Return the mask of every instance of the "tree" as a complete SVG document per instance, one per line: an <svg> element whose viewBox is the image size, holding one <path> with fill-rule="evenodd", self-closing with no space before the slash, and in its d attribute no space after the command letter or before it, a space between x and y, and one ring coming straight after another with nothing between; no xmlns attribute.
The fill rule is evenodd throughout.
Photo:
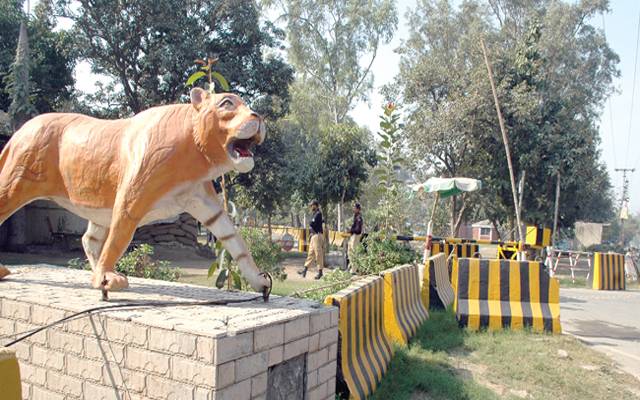
<svg viewBox="0 0 640 400"><path fill-rule="evenodd" d="M261 21L258 9L254 1L218 0L208 2L165 0L154 1L136 0L125 2L78 0L56 0L59 15L69 18L74 22L73 33L82 58L90 62L93 72L107 76L111 80L101 87L94 99L107 107L106 112L116 111L122 116L138 112L152 105L176 102L187 93L184 83L196 67L189 68L195 59L202 59L208 56L220 56L216 68L229 82L232 89L250 103L263 97L260 101L275 105L268 110L280 112L280 116L287 112L288 86L292 82L293 71L276 53L285 35L268 21Z"/></svg>
<svg viewBox="0 0 640 400"><path fill-rule="evenodd" d="M394 2L390 0L357 1L335 0L272 0L265 2L269 5L275 4L283 13L281 17L285 20L288 39L290 46L288 50L289 59L298 72L299 79L309 96L321 102L335 123L343 122L357 100L365 99L372 87L373 81L370 70L377 53L379 45L389 43L397 27L397 15Z"/></svg>
<svg viewBox="0 0 640 400"><path fill-rule="evenodd" d="M291 194L295 172L291 168L292 159L295 157L293 152L292 145L287 139L291 134L288 130L290 129L285 122L269 122L268 127L268 134L263 144L255 148L254 153L255 165L253 170L248 173L236 175L231 184L238 184L235 197L243 207L257 210L267 216L269 238L271 238L271 222L273 214L280 208L284 207Z"/></svg>
<svg viewBox="0 0 640 400"><path fill-rule="evenodd" d="M300 160L303 164L298 172L302 174L302 183L301 187L305 200L317 199L325 210L330 203L343 203L356 199L360 192L363 184L367 181L370 167L376 165L376 155L369 145L371 141L368 132L351 123L331 125L318 137L307 137L305 160Z"/></svg>
<svg viewBox="0 0 640 400"><path fill-rule="evenodd" d="M37 114L65 109L72 100L74 95L74 83L73 72L75 64L75 55L70 37L65 31L54 31L55 25L51 19L51 5L49 1L40 1L35 8L33 17L28 19L22 8L23 1L0 0L0 110L8 110L11 102L9 86L13 85L14 81L10 74L10 69L14 60L20 29L21 21L25 23L29 40L30 53L29 70L31 82L29 96Z"/></svg>
<svg viewBox="0 0 640 400"><path fill-rule="evenodd" d="M466 175L484 180L483 189L471 205L465 198L460 205L452 201L452 218L463 210L481 218L489 218L495 223L512 222L513 208L503 146L497 127L497 120L479 42L482 37L487 43L500 101L508 132L516 176L526 171L523 207L524 221L552 226L556 174L560 169L562 176L561 225L571 225L576 219L599 220L611 214L610 186L599 156L596 124L598 112L612 88L611 81L618 73L615 67L618 60L600 32L587 23L591 16L606 10L606 0L572 4L548 0L525 2L511 0L492 0L489 7L478 1L466 1L457 9L447 0L424 0L409 14L411 30L410 38L400 50L401 62L397 83L409 110L406 130L416 170L445 176ZM592 173L598 183L592 184Z"/></svg>

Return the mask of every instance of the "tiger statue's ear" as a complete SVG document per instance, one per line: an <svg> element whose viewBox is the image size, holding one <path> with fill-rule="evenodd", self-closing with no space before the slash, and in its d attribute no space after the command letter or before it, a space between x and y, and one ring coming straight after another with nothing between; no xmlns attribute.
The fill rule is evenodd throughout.
<svg viewBox="0 0 640 400"><path fill-rule="evenodd" d="M210 96L209 92L205 90L198 87L194 87L190 92L190 95L191 103L196 110L200 110L201 106L202 106L204 101L208 99Z"/></svg>

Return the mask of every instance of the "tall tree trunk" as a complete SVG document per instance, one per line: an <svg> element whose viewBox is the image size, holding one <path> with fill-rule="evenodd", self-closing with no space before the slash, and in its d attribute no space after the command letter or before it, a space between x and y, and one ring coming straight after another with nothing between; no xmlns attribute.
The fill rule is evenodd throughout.
<svg viewBox="0 0 640 400"><path fill-rule="evenodd" d="M267 215L268 234L270 243L272 243L272 215L270 211Z"/></svg>
<svg viewBox="0 0 640 400"><path fill-rule="evenodd" d="M450 235L455 238L456 232L456 216L457 200L457 196L452 196L451 199L451 210L450 231Z"/></svg>
<svg viewBox="0 0 640 400"><path fill-rule="evenodd" d="M500 231L499 231L497 222L493 219L491 219L491 221L493 228L496 233L497 237L498 238L496 239L501 241L502 239Z"/></svg>

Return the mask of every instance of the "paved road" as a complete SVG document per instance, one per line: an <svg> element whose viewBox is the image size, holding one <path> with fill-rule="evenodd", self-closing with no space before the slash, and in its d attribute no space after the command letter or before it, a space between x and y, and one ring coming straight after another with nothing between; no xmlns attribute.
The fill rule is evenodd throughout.
<svg viewBox="0 0 640 400"><path fill-rule="evenodd" d="M614 291L598 291L585 289L561 288L561 320L563 331L573 335L584 341L598 350L604 352L621 365L623 369L640 379L640 290Z"/></svg>

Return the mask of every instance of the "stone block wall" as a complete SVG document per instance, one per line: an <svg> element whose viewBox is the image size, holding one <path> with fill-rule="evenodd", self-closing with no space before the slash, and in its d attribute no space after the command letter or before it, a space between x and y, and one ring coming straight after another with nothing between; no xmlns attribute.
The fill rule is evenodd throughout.
<svg viewBox="0 0 640 400"><path fill-rule="evenodd" d="M260 300L224 306L149 307L110 311L74 319L39 333L15 345L20 364L24 399L183 399L204 400L225 399L242 400L290 398L284 388L301 388L307 400L334 400L338 333L338 309L308 301L274 296L267 304ZM112 293L110 303L99 302L99 292L89 287L90 273L71 269L40 267L13 268L14 274L0 283L0 334L4 344L8 341L5 336L33 329L87 308L124 302L217 300L254 298L255 293L227 292L198 286L131 278L128 291Z"/></svg>
<svg viewBox="0 0 640 400"><path fill-rule="evenodd" d="M189 214L184 213L170 221L163 222L142 226L137 229L133 239L133 243L142 243L172 245L177 244L192 247L197 247L197 221Z"/></svg>

